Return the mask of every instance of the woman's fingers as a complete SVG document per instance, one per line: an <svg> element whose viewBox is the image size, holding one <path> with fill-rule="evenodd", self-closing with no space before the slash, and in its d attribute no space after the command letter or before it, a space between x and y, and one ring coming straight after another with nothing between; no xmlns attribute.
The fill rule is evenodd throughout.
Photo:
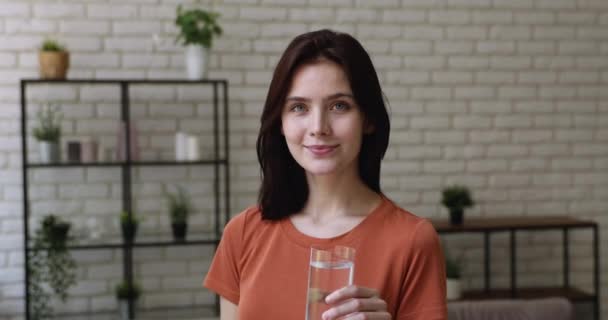
<svg viewBox="0 0 608 320"><path fill-rule="evenodd" d="M365 319L389 319L390 315L386 312L387 306L385 301L376 297L371 298L357 298L349 299L340 304L335 306L323 313L323 320L336 319L347 315L352 316L364 316ZM389 315L389 318L384 317L376 318L376 315ZM365 313L360 315L356 315L359 313ZM370 318L373 314L374 318Z"/></svg>
<svg viewBox="0 0 608 320"><path fill-rule="evenodd" d="M390 320L391 318L390 314L387 312L358 312L349 315L343 318L345 320Z"/></svg>
<svg viewBox="0 0 608 320"><path fill-rule="evenodd" d="M371 310L365 311L360 311L349 309L343 309L333 308L323 313L322 318L323 320L346 319L360 319L364 320L368 319L391 320L391 315L386 311L375 311Z"/></svg>
<svg viewBox="0 0 608 320"><path fill-rule="evenodd" d="M377 290L369 288L352 285L340 289L333 292L325 298L327 304L334 306L322 314L323 320L339 319L367 319L390 320L391 316L387 311L387 305L385 301L379 297Z"/></svg>
<svg viewBox="0 0 608 320"><path fill-rule="evenodd" d="M356 285L351 285L340 289L333 292L325 298L325 302L329 304L335 303L339 301L351 298L366 298L377 297L379 293L375 290L370 288L355 286Z"/></svg>

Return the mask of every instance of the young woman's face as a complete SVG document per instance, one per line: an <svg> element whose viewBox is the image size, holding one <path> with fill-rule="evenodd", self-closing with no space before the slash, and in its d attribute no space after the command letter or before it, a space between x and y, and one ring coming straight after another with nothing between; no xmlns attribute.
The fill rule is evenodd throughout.
<svg viewBox="0 0 608 320"><path fill-rule="evenodd" d="M282 112L282 130L291 154L298 163L308 174L317 175L340 173L351 170L357 173L357 161L361 146L363 132L364 116L355 101L346 75L340 66L325 59L300 66L295 72Z"/></svg>

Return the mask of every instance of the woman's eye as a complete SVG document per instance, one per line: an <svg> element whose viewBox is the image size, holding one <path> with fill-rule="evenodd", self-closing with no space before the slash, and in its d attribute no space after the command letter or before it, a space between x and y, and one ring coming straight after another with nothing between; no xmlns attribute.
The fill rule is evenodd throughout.
<svg viewBox="0 0 608 320"><path fill-rule="evenodd" d="M298 112L306 111L305 110L305 109L304 105L300 104L297 104L291 107L291 111Z"/></svg>
<svg viewBox="0 0 608 320"><path fill-rule="evenodd" d="M349 106L347 104L339 102L333 105L333 109L337 110L338 111L345 111L349 109Z"/></svg>

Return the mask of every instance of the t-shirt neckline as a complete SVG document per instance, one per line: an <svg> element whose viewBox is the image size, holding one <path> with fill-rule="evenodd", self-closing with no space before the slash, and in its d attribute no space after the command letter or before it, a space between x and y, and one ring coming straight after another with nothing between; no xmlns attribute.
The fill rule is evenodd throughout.
<svg viewBox="0 0 608 320"><path fill-rule="evenodd" d="M322 249L329 248L335 245L345 245L352 244L356 239L360 239L363 234L369 230L366 226L373 223L380 215L380 214L390 202L384 195L381 195L381 201L364 219L351 229L342 234L329 238L318 238L307 235L298 230L294 225L289 217L282 219L280 223L283 232L289 240L303 247L307 248L314 246Z"/></svg>

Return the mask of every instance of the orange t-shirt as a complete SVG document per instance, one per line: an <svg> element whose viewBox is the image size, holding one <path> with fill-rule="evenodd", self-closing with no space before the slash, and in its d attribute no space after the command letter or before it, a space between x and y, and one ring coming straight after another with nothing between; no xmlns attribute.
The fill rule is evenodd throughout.
<svg viewBox="0 0 608 320"><path fill-rule="evenodd" d="M204 286L237 305L239 320L305 319L310 247L325 248L341 245L356 248L353 284L378 290L382 299L387 302L388 310L395 320L423 319L428 320L447 320L444 258L438 236L430 222L398 207L384 196L382 203L359 224L348 232L337 237L324 239L314 238L299 232L288 218L277 221L262 220L259 207L251 207L230 220L224 230L223 236L204 282Z"/></svg>

